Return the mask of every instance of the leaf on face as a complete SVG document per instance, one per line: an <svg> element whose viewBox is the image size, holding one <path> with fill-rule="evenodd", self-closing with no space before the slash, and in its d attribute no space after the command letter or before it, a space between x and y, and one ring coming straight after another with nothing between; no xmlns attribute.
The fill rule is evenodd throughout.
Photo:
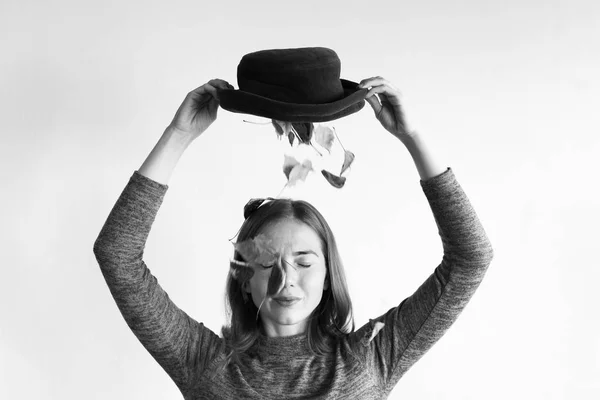
<svg viewBox="0 0 600 400"><path fill-rule="evenodd" d="M285 279L286 275L282 267L281 262L281 257L278 261L272 268L271 275L270 275L267 288L267 296L272 296L276 294L283 289L285 283Z"/></svg>
<svg viewBox="0 0 600 400"><path fill-rule="evenodd" d="M345 150L344 156L344 160L340 174L341 175L348 169L354 160L355 159L355 155L351 151Z"/></svg>
<svg viewBox="0 0 600 400"><path fill-rule="evenodd" d="M345 185L346 178L341 176L337 176L328 171L324 170L321 170L322 174L331 185L337 188L341 188Z"/></svg>
<svg viewBox="0 0 600 400"><path fill-rule="evenodd" d="M327 126L321 125L317 125L314 129L314 135L315 141L329 152L330 152L335 138L334 134L333 129Z"/></svg>
<svg viewBox="0 0 600 400"><path fill-rule="evenodd" d="M264 253L268 253L274 258L268 260L274 262L277 260L277 249L274 247L272 239L263 233L260 233L252 239L256 246L259 252Z"/></svg>
<svg viewBox="0 0 600 400"><path fill-rule="evenodd" d="M273 248L272 244L272 240L262 233L256 236L255 238L242 241L234 244L235 249L247 263L254 264L259 264L264 266L271 265L277 261L276 249Z"/></svg>
<svg viewBox="0 0 600 400"><path fill-rule="evenodd" d="M242 283L247 281L251 279L254 274L254 271L250 264L240 261L234 260L230 260L230 269L232 274L234 278Z"/></svg>
<svg viewBox="0 0 600 400"><path fill-rule="evenodd" d="M301 181L305 181L308 174L312 169L312 162L309 160L305 160L302 164L298 163L299 164L294 165L290 171L288 178L288 186L294 186L297 182Z"/></svg>

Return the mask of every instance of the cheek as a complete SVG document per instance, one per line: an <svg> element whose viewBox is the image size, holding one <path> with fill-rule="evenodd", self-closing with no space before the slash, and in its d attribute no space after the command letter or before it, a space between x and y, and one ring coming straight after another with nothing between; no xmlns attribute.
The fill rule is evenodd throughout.
<svg viewBox="0 0 600 400"><path fill-rule="evenodd" d="M316 292L322 292L324 286L324 282L326 274L324 270L322 271L314 271L317 273L313 273L305 277L304 284L305 288L316 294Z"/></svg>
<svg viewBox="0 0 600 400"><path fill-rule="evenodd" d="M297 277L296 285L307 294L311 294L313 296L319 295L323 291L326 274L326 266L310 271L306 270L305 273ZM256 271L255 273L248 283L250 290L254 299L260 302L266 295L270 273L263 271Z"/></svg>

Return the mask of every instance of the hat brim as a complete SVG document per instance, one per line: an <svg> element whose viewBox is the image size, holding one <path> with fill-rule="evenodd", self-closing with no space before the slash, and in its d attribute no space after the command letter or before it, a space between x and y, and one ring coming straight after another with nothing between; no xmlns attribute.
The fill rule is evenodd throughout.
<svg viewBox="0 0 600 400"><path fill-rule="evenodd" d="M357 89L358 84L349 80L340 79L344 92L344 97L334 102L321 104L299 104L282 102L240 90L222 89L218 91L219 101L222 108L231 112L249 114L287 122L322 122L331 121L355 113L364 107L365 99L368 89Z"/></svg>

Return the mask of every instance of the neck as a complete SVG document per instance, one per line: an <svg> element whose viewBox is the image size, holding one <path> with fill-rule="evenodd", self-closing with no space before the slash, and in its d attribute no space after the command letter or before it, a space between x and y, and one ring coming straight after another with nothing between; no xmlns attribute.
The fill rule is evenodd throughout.
<svg viewBox="0 0 600 400"><path fill-rule="evenodd" d="M263 321L259 329L262 335L272 338L279 337L285 337L294 336L306 333L307 329L307 323L304 321L300 323L291 325L270 324Z"/></svg>

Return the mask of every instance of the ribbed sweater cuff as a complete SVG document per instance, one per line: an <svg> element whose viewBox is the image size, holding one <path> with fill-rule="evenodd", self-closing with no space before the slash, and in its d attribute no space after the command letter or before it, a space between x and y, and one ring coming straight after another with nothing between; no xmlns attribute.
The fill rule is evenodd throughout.
<svg viewBox="0 0 600 400"><path fill-rule="evenodd" d="M457 187L458 183L452 170L449 166L444 172L436 176L425 181L421 180L420 183L423 190L427 198L430 199L438 198L438 197L446 195L450 195L454 190Z"/></svg>
<svg viewBox="0 0 600 400"><path fill-rule="evenodd" d="M130 179L130 182L135 185L139 186L142 190L147 191L152 195L161 196L168 190L169 186L164 184L159 183L141 174L136 169Z"/></svg>

